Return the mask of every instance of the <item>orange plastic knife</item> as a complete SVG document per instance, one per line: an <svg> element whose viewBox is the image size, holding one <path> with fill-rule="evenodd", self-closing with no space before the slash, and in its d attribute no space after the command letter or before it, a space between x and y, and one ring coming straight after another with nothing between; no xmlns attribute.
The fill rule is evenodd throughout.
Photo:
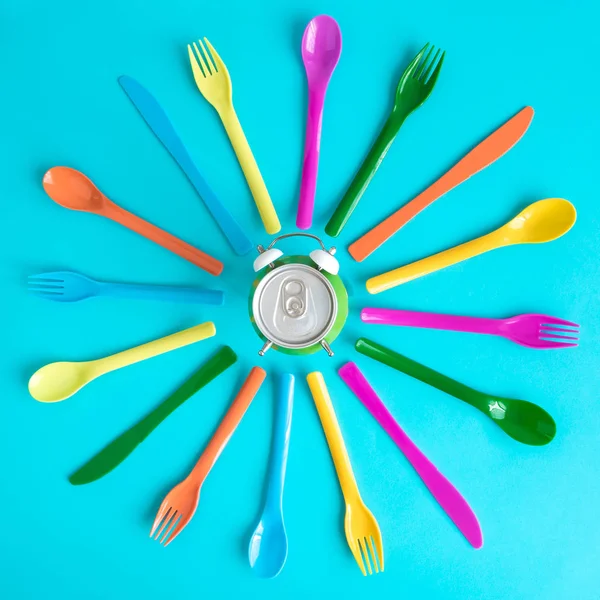
<svg viewBox="0 0 600 600"><path fill-rule="evenodd" d="M512 148L526 132L534 116L534 109L528 106L524 108L474 148L438 180L417 196L349 246L348 251L356 261L361 262L391 237L402 227L420 212L436 200L497 160Z"/></svg>

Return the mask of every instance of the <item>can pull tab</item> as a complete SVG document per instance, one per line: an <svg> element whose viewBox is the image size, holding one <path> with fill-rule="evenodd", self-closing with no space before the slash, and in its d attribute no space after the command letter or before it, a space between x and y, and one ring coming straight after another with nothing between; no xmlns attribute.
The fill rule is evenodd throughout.
<svg viewBox="0 0 600 600"><path fill-rule="evenodd" d="M279 292L279 297L274 316L274 325L283 337L297 343L302 343L304 339L310 336L317 326L317 309L310 289L302 279L295 277L291 277L282 282Z"/></svg>
<svg viewBox="0 0 600 600"><path fill-rule="evenodd" d="M282 302L283 300L283 309L286 315L292 318L301 318L306 313L307 307L307 292L305 284L301 280L295 279L291 279L286 282L283 287Z"/></svg>

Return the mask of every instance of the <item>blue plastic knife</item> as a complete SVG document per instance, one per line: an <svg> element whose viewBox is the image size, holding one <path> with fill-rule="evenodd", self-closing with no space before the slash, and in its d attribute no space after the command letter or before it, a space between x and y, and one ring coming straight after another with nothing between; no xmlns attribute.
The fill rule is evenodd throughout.
<svg viewBox="0 0 600 600"><path fill-rule="evenodd" d="M118 78L118 82L150 128L177 162L196 190L235 252L239 255L245 255L253 249L254 245L227 209L216 196L199 171L169 119L166 113L149 91L133 78L125 75Z"/></svg>

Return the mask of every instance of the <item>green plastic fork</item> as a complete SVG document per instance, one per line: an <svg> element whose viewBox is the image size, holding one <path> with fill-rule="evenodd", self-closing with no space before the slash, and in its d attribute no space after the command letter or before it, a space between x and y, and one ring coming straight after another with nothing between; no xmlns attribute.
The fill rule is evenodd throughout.
<svg viewBox="0 0 600 600"><path fill-rule="evenodd" d="M325 229L328 236L337 237L347 222L396 137L402 124L409 115L423 104L433 90L443 63L445 53L438 50L434 53L435 48L428 43L415 57L404 72L397 87L395 101L392 111L362 165L329 221Z"/></svg>

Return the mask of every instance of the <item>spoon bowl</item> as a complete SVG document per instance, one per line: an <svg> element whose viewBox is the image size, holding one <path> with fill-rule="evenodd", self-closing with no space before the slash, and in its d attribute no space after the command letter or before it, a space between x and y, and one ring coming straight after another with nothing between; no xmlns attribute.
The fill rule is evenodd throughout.
<svg viewBox="0 0 600 600"><path fill-rule="evenodd" d="M509 239L510 243L543 243L557 239L569 231L576 221L576 209L569 201L559 198L553 198L538 201L530 205L504 226L502 230Z"/></svg>
<svg viewBox="0 0 600 600"><path fill-rule="evenodd" d="M302 41L302 58L310 84L319 82L323 84L328 82L337 64L340 57L342 46L341 32L338 24L332 17L325 15L319 15L311 20L305 30Z"/></svg>
<svg viewBox="0 0 600 600"><path fill-rule="evenodd" d="M489 251L499 248L514 245L550 242L560 237L569 231L576 221L576 209L569 201L559 198L540 200L532 204L503 226L483 236L409 264L368 279L366 283L367 290L373 295Z"/></svg>
<svg viewBox="0 0 600 600"><path fill-rule="evenodd" d="M265 511L259 523L250 540L249 549L249 561L251 567L259 578L274 578L280 573L286 561L288 549L288 542L285 527L282 519L278 518L278 513Z"/></svg>
<svg viewBox="0 0 600 600"><path fill-rule="evenodd" d="M341 32L336 20L326 15L321 15L312 19L308 24L302 37L301 52L306 72L308 85L308 98L306 132L301 184L296 224L299 229L310 229L312 224L317 182L323 114L326 93L331 77L340 57L342 46Z"/></svg>
<svg viewBox="0 0 600 600"><path fill-rule="evenodd" d="M497 397L490 397L487 406L488 412L486 413L504 432L517 441L530 445L540 446L550 443L556 435L556 424L552 416L539 406L530 402L521 400Z"/></svg>
<svg viewBox="0 0 600 600"><path fill-rule="evenodd" d="M69 209L87 212L100 212L108 200L100 191L89 178L82 173L74 169L66 167L54 167L47 171L43 178L43 188L53 201L62 206Z"/></svg>
<svg viewBox="0 0 600 600"><path fill-rule="evenodd" d="M56 362L47 365L41 368L33 374L29 381L28 387L30 393L33 398L41 402L51 403L63 400L71 396L94 378L86 362Z"/></svg>

